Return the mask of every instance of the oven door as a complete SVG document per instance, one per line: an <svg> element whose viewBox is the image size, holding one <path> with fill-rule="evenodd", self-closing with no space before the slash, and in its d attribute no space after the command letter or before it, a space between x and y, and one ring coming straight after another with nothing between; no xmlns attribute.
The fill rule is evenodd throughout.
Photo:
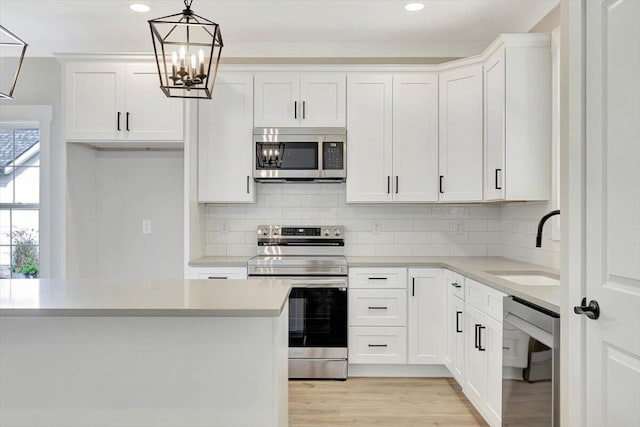
<svg viewBox="0 0 640 427"><path fill-rule="evenodd" d="M321 177L320 152L320 140L303 140L294 136L280 136L276 141L264 141L262 136L255 141L255 160L254 179L286 179L316 179Z"/></svg>
<svg viewBox="0 0 640 427"><path fill-rule="evenodd" d="M328 357L346 358L347 338L347 278L313 278L297 279L293 278L293 287L289 299L289 357L308 358Z"/></svg>

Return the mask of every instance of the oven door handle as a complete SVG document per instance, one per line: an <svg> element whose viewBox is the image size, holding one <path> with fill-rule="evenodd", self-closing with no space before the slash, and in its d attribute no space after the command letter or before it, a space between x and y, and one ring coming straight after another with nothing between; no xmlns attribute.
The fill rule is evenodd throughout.
<svg viewBox="0 0 640 427"><path fill-rule="evenodd" d="M325 287L332 288L347 288L347 281L345 280L300 280L292 279L293 287L303 288L312 288L310 287L319 288Z"/></svg>

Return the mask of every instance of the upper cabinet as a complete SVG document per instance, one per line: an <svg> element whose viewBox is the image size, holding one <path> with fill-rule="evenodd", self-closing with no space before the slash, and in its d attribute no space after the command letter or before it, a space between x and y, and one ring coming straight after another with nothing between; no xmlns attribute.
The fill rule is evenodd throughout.
<svg viewBox="0 0 640 427"><path fill-rule="evenodd" d="M475 64L452 69L439 74L439 160L440 174L439 181L440 201L449 202L474 202L483 200L483 64Z"/></svg>
<svg viewBox="0 0 640 427"><path fill-rule="evenodd" d="M347 202L438 202L438 137L437 133L438 77L435 73L379 74L364 73L348 75L347 131L348 135Z"/></svg>
<svg viewBox="0 0 640 427"><path fill-rule="evenodd" d="M134 63L128 64L104 62L97 63L87 62L71 62L65 64L65 100L66 140L91 143L105 142L105 147L113 143L120 145L125 141L134 143L147 142L154 143L179 142L183 140L183 100L167 98L159 88L157 69L154 63Z"/></svg>
<svg viewBox="0 0 640 427"><path fill-rule="evenodd" d="M209 203L254 203L256 199L253 178L253 75L249 73L220 73L216 80L214 94L211 100L198 100L198 201Z"/></svg>
<svg viewBox="0 0 640 427"><path fill-rule="evenodd" d="M346 121L345 117L346 103L346 79L344 73L319 72L315 73L308 72L300 73L264 72L255 74L255 101L254 106L255 118L254 123L255 127L344 127Z"/></svg>
<svg viewBox="0 0 640 427"><path fill-rule="evenodd" d="M551 98L551 58L549 42L544 35L535 35L523 41L521 35L505 35L504 43L495 47L484 63L484 129L485 153L484 199L488 201L519 200L545 200L549 199L550 183Z"/></svg>

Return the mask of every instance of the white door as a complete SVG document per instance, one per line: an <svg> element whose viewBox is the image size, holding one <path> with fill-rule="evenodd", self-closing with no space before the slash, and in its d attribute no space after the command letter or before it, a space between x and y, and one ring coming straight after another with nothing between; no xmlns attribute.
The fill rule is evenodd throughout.
<svg viewBox="0 0 640 427"><path fill-rule="evenodd" d="M449 369L458 383L462 386L464 385L465 357L465 337L466 325L464 305L464 301L453 294L451 286L447 286L447 310L446 339L447 351L446 364Z"/></svg>
<svg viewBox="0 0 640 427"><path fill-rule="evenodd" d="M485 164L484 181L484 200L503 200L505 196L505 97L505 48L500 48L489 57L484 65L484 160Z"/></svg>
<svg viewBox="0 0 640 427"><path fill-rule="evenodd" d="M198 100L198 147L199 151L198 180L198 202L223 203L255 203L254 182L252 176L254 155L253 150L253 76L249 73L221 73L217 79L212 100Z"/></svg>
<svg viewBox="0 0 640 427"><path fill-rule="evenodd" d="M301 112L300 97L300 78L298 73L274 73L259 73L255 74L255 105L254 109L255 115L255 127L298 127Z"/></svg>
<svg viewBox="0 0 640 427"><path fill-rule="evenodd" d="M464 392L476 407L482 407L486 399L487 373L487 352L481 350L479 344L478 339L480 334L479 327L482 326L485 315L481 312L469 304L465 304L466 326L466 352L465 381Z"/></svg>
<svg viewBox="0 0 640 427"><path fill-rule="evenodd" d="M123 138L124 132L124 65L103 62L98 64L65 64L65 97L66 135L68 140L84 141L95 140L115 140Z"/></svg>
<svg viewBox="0 0 640 427"><path fill-rule="evenodd" d="M125 115L124 120L125 138L129 140L162 141L180 141L184 140L183 131L183 99L166 97L160 88L157 65L150 64L128 64L125 69Z"/></svg>
<svg viewBox="0 0 640 427"><path fill-rule="evenodd" d="M302 104L300 112L300 126L307 127L345 127L346 123L346 75L343 73L303 73L300 77L300 100Z"/></svg>
<svg viewBox="0 0 640 427"><path fill-rule="evenodd" d="M439 95L440 99L439 110L439 166L442 184L441 188L440 201L454 202L471 201L483 201L483 97L482 88L483 68L482 64L476 64L440 73L439 80Z"/></svg>
<svg viewBox="0 0 640 427"><path fill-rule="evenodd" d="M388 74L354 74L348 76L347 85L347 127L348 137L346 198L347 202L387 202L392 201L391 187L392 167L392 76Z"/></svg>
<svg viewBox="0 0 640 427"><path fill-rule="evenodd" d="M637 426L640 418L640 146L640 2L636 0L598 1L586 2L586 266L586 299L599 302L601 313L597 320L583 318L586 329L586 423L591 426Z"/></svg>
<svg viewBox="0 0 640 427"><path fill-rule="evenodd" d="M442 269L413 269L409 271L408 308L408 364L443 364L445 351L446 291Z"/></svg>
<svg viewBox="0 0 640 427"><path fill-rule="evenodd" d="M422 73L420 74L401 74L393 76L393 196L395 201L408 202L438 202L438 75L434 73Z"/></svg>
<svg viewBox="0 0 640 427"><path fill-rule="evenodd" d="M483 328L479 330L479 343L482 349L486 349L486 359L487 363L486 368L487 375L486 394L486 402L485 406L489 424L493 426L500 426L502 415L502 396L503 360L503 324L486 315L482 324Z"/></svg>

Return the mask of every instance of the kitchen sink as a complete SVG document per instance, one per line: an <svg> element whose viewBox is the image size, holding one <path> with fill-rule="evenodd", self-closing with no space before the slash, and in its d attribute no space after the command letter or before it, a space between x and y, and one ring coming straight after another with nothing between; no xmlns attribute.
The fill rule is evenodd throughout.
<svg viewBox="0 0 640 427"><path fill-rule="evenodd" d="M558 276L551 273L540 271L519 271L515 272L511 271L488 271L486 272L500 278L514 283L518 285L527 286L560 286L560 281Z"/></svg>

